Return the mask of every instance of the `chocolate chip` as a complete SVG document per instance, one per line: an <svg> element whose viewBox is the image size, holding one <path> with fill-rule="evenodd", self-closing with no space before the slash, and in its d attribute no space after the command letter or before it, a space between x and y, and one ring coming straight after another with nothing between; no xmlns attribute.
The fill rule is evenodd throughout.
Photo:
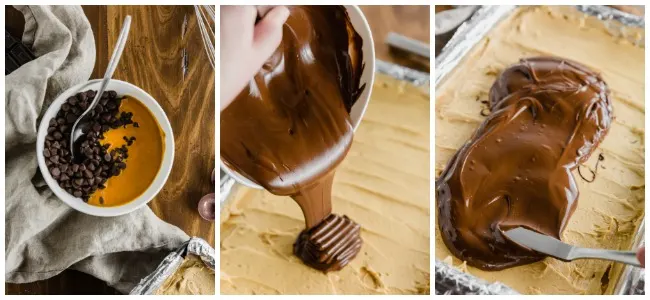
<svg viewBox="0 0 650 300"><path fill-rule="evenodd" d="M138 122L134 122L133 125L134 127L139 128L140 127Z"/></svg>
<svg viewBox="0 0 650 300"><path fill-rule="evenodd" d="M106 180L113 176L119 176L126 167L124 160L128 157L128 151L127 144L112 150L110 144L100 144L106 132L112 128L125 127L129 124L139 127L139 123L134 123L132 119L134 113L118 111L122 100L115 91L105 91L98 104L86 117L90 124L89 130L83 134L84 140L79 146L80 154L79 160L81 163L73 163L67 141L71 136L70 126L89 105L96 93L91 89L68 98L57 113L55 118L49 120L46 138L43 153L46 158L46 165L61 187L70 193L87 201L96 190L105 187ZM131 145L136 137L125 137L126 142Z"/></svg>
<svg viewBox="0 0 650 300"><path fill-rule="evenodd" d="M67 122L71 124L75 122L76 121L78 117L77 115L73 113L69 113L66 117ZM63 125L62 123L61 125Z"/></svg>
<svg viewBox="0 0 650 300"><path fill-rule="evenodd" d="M104 198L100 196L99 199L99 203L103 205L104 203Z"/></svg>

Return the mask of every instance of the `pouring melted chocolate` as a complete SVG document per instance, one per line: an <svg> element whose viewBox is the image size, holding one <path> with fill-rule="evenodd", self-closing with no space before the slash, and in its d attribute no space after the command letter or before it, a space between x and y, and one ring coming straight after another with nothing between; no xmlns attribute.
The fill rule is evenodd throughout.
<svg viewBox="0 0 650 300"><path fill-rule="evenodd" d="M294 6L284 27L281 45L249 84L221 114L221 157L226 165L276 195L290 195L303 210L306 228L300 235L294 247L294 252L308 265L325 272L342 268L359 252L361 245L359 226L348 218L331 214L331 190L335 169L345 157L352 143L353 131L349 113L366 85L360 85L360 77L363 70L361 44L361 37L354 31L344 6Z"/></svg>

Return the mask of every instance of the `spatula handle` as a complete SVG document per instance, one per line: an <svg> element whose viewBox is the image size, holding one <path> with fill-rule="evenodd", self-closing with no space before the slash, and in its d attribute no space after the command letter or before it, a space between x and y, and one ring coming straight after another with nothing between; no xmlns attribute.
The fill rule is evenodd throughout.
<svg viewBox="0 0 650 300"><path fill-rule="evenodd" d="M620 251L599 249L583 248L575 248L571 254L571 260L578 259L583 259L587 258L596 259L600 259L614 261L623 263L639 267L642 267L636 256L636 252L632 251Z"/></svg>

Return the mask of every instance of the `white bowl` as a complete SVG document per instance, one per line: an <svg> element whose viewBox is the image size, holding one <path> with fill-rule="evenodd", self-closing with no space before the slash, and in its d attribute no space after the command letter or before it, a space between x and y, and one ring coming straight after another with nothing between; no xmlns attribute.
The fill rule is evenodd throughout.
<svg viewBox="0 0 650 300"><path fill-rule="evenodd" d="M350 115L353 128L356 131L365 112L369 101L374 81L375 71L375 53L373 37L365 16L361 10L357 5L345 5L348 14L351 22L355 30L363 40L362 49L364 68L360 80L360 85L366 85L362 93L351 109ZM252 188L262 189L262 187L235 171L226 166L220 158L220 167L225 173L239 183Z"/></svg>
<svg viewBox="0 0 650 300"><path fill-rule="evenodd" d="M50 120L55 117L61 106L68 98L80 92L91 89L96 91L100 88L101 80L98 79L79 84L70 88L58 96L52 103L44 115L38 129L36 148L38 164L45 181L59 199L78 211L91 215L106 217L123 215L131 212L145 205L156 196L166 182L172 167L174 155L174 138L171 126L164 111L153 97L141 89L127 82L112 79L105 90L114 90L119 96L126 95L134 97L146 106L154 116L164 133L165 151L160 169L153 181L144 193L137 198L123 205L110 207L95 206L88 204L81 199L71 195L61 188L51 175L46 165L43 154L45 138Z"/></svg>

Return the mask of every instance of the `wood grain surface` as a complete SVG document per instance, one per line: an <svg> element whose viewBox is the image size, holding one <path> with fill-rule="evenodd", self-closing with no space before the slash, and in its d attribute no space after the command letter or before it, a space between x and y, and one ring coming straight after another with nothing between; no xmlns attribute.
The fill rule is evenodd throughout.
<svg viewBox="0 0 650 300"><path fill-rule="evenodd" d="M394 32L425 43L430 45L430 6L424 6L407 5L401 6L380 6L373 5L369 6L359 6L366 17L372 33L375 44L376 58L382 60L402 65L425 72L430 72L430 66L429 59L422 58L416 55L405 53L399 50L393 49L386 44L385 40L389 32Z"/></svg>
<svg viewBox="0 0 650 300"><path fill-rule="evenodd" d="M160 218L183 229L188 235L202 237L214 247L214 223L201 219L196 209L198 201L205 194L215 192L210 177L215 164L214 118L215 100L215 75L204 50L193 6L86 6L84 10L91 24L95 37L97 56L92 78L102 78L125 16L132 15L132 22L128 42L113 78L129 82L143 89L156 99L168 116L174 132L175 144L174 164L168 180L163 189L149 205ZM6 294L116 294L117 292L99 280L76 271L67 271L48 280L27 284L6 284ZM184 59L188 68L182 67Z"/></svg>

